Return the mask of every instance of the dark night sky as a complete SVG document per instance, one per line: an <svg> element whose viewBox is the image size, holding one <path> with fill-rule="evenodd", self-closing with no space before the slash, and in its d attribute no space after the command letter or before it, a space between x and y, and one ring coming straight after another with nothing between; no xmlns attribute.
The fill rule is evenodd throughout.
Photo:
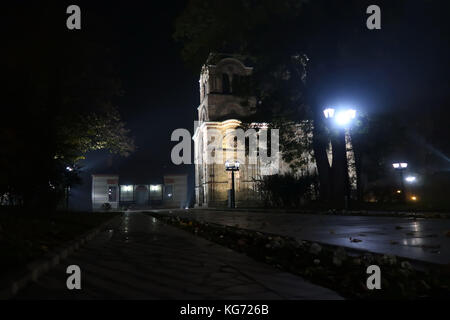
<svg viewBox="0 0 450 320"><path fill-rule="evenodd" d="M80 7L89 14L90 9L97 16L101 16L104 24L108 26L105 36L118 60L118 71L123 84L124 94L117 103L137 146L136 152L127 158L112 156L102 151L90 153L84 163L85 169L83 174L84 184L73 189L72 207L85 208L85 203L89 203L90 174L98 172L120 172L121 182L147 183L161 179L164 173L189 173L189 181L193 187L193 166L185 165L177 166L171 165L170 152L175 143L170 141L171 132L178 128L185 128L192 131L198 104L198 75L186 68L180 56L180 47L172 39L174 20L184 6L184 1L171 1L162 5L157 2L145 2L139 1L131 2L119 1L109 5L101 5L101 2ZM85 25L89 28L90 21L86 20Z"/></svg>
<svg viewBox="0 0 450 320"><path fill-rule="evenodd" d="M171 132L178 127L192 130L198 104L198 72L186 68L180 56L180 46L173 41L174 21L184 7L185 1L146 2L136 1L120 1L113 4L95 1L81 6L86 15L83 27L87 28L100 22L90 20L90 15L101 18L106 29L105 37L118 59L119 74L123 82L125 94L118 102L123 115L135 139L138 150L128 158L113 157L104 152L96 152L88 155L84 177L86 183L74 190L73 206L83 203L89 203L90 177L91 172L120 172L123 182L128 181L142 182L155 181L167 172L189 173L191 186L193 187L193 166L174 166L170 164L170 151L174 144L170 139ZM449 36L443 2L413 0L403 9L404 15L401 21L396 21L391 26L389 21L383 21L383 32L389 32L390 27L401 35L398 40L401 44L394 55L393 61L373 61L380 66L379 71L369 75L363 70L344 70L342 74L337 74L334 82L330 76L329 84L325 86L331 99L358 104L367 112L378 112L392 108L403 109L413 113L435 108L436 113L448 114L448 94L450 87L447 75L449 68Z"/></svg>
<svg viewBox="0 0 450 320"><path fill-rule="evenodd" d="M139 167L153 168L155 172L160 173L170 162L170 133L177 128L192 128L198 99L198 80L196 75L186 70L179 54L179 49L172 40L173 24L175 18L183 7L182 3L173 1L170 6L147 5L140 3L131 6L126 3L112 7L111 14L115 22L114 26L120 59L119 68L125 91L124 97L117 102L122 108L124 118L136 139L137 152L128 159L122 161L125 165L121 165L121 172L130 170L135 164Z"/></svg>
<svg viewBox="0 0 450 320"><path fill-rule="evenodd" d="M84 184L72 190L71 208L88 209L90 204L90 174L97 172L120 172L123 181L150 182L161 178L164 173L189 173L191 186L193 187L193 166L174 166L170 164L170 151L175 143L170 141L171 132L177 128L186 128L192 132L199 100L198 85L199 70L188 70L180 56L180 45L175 43L172 37L175 19L184 8L186 1L76 1L82 11L82 29L95 28L100 42L111 48L111 52L117 63L117 70L123 84L124 96L116 101L138 148L134 154L127 158L112 156L105 152L95 152L88 154L84 164ZM399 48L393 61L373 61L380 65L379 72L368 74L363 70L346 70L340 75L330 76L327 88L330 99L354 100L361 108L369 112L377 112L393 108L402 108L414 113L424 109L431 110L440 116L448 116L450 84L448 74L450 60L448 14L444 1L411 0L404 9L404 17L393 25L382 19L383 32L389 32L389 28L400 29ZM62 18L67 17L63 11Z"/></svg>

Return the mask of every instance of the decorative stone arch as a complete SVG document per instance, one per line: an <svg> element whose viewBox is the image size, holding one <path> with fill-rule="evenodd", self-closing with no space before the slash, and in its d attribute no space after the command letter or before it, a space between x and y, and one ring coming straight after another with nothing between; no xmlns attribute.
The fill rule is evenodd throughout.
<svg viewBox="0 0 450 320"><path fill-rule="evenodd" d="M245 77L251 75L252 71L252 68L246 67L240 60L233 58L225 58L220 60L215 67L215 78L220 80L221 86L221 93L233 93L233 82L235 82L236 76L241 77Z"/></svg>
<svg viewBox="0 0 450 320"><path fill-rule="evenodd" d="M223 58L216 66L216 70L222 73L248 75L248 68L240 61L236 59L232 58Z"/></svg>
<svg viewBox="0 0 450 320"><path fill-rule="evenodd" d="M205 122L210 120L209 119L207 108L204 106L203 106L200 111L199 117L199 121L201 122Z"/></svg>

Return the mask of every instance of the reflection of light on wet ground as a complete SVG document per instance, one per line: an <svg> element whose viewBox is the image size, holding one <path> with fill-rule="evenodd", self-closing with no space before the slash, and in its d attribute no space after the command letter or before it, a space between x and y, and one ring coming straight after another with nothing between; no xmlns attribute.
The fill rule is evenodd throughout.
<svg viewBox="0 0 450 320"><path fill-rule="evenodd" d="M446 230L450 230L450 219L436 219L424 220L419 218L415 220L399 217L334 216L328 215L319 216L314 214L284 214L280 213L272 214L254 212L250 213L245 212L205 211L190 212L190 216L203 221L244 228L265 232L281 234L303 240L315 241L361 249L380 253L391 254L442 263L449 263L450 252L449 237L438 237ZM361 242L351 242L350 237L362 240ZM435 254L438 249L441 254Z"/></svg>
<svg viewBox="0 0 450 320"><path fill-rule="evenodd" d="M403 245L412 246L420 246L424 244L424 242L422 238L411 238L409 239L404 239L403 241Z"/></svg>
<svg viewBox="0 0 450 320"><path fill-rule="evenodd" d="M125 215L123 221L123 229L124 233L128 233L129 231L129 213L125 213Z"/></svg>

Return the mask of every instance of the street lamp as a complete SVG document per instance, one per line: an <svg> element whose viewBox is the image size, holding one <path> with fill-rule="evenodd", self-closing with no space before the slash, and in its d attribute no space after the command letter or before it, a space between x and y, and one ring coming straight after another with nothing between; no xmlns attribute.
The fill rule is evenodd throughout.
<svg viewBox="0 0 450 320"><path fill-rule="evenodd" d="M239 168L240 164L238 161L234 161L232 162L227 160L225 163L225 170L227 171L231 171L232 179L231 199L230 204L230 208L235 208L235 192L234 173L235 171L239 171Z"/></svg>
<svg viewBox="0 0 450 320"><path fill-rule="evenodd" d="M397 162L392 164L394 170L398 171L400 175L401 184L402 198L403 202L406 203L406 195L405 191L403 173L406 168L407 168L408 164L409 163L403 162ZM412 180L415 180L415 176L414 179ZM410 178L409 176L408 178Z"/></svg>
<svg viewBox="0 0 450 320"><path fill-rule="evenodd" d="M392 164L395 169L403 169L407 168L408 164L406 163L394 163Z"/></svg>
<svg viewBox="0 0 450 320"><path fill-rule="evenodd" d="M70 209L69 208L69 204L70 190L70 184L71 183L67 182L65 187L66 205L66 210ZM73 172L74 170L74 168L70 166L66 166L65 170L68 172ZM68 175L70 175L69 173Z"/></svg>
<svg viewBox="0 0 450 320"><path fill-rule="evenodd" d="M349 125L352 120L356 117L356 110L352 109L343 109L337 110L333 108L327 108L323 111L324 113L325 118L330 119L334 119L334 120L338 126L344 127Z"/></svg>

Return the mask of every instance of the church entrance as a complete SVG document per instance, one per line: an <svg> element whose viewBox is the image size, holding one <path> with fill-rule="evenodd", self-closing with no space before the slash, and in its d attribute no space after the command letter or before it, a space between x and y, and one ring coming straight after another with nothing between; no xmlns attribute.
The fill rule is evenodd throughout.
<svg viewBox="0 0 450 320"><path fill-rule="evenodd" d="M148 204L149 194L148 188L145 186L141 185L136 188L136 204L139 205L146 205Z"/></svg>

